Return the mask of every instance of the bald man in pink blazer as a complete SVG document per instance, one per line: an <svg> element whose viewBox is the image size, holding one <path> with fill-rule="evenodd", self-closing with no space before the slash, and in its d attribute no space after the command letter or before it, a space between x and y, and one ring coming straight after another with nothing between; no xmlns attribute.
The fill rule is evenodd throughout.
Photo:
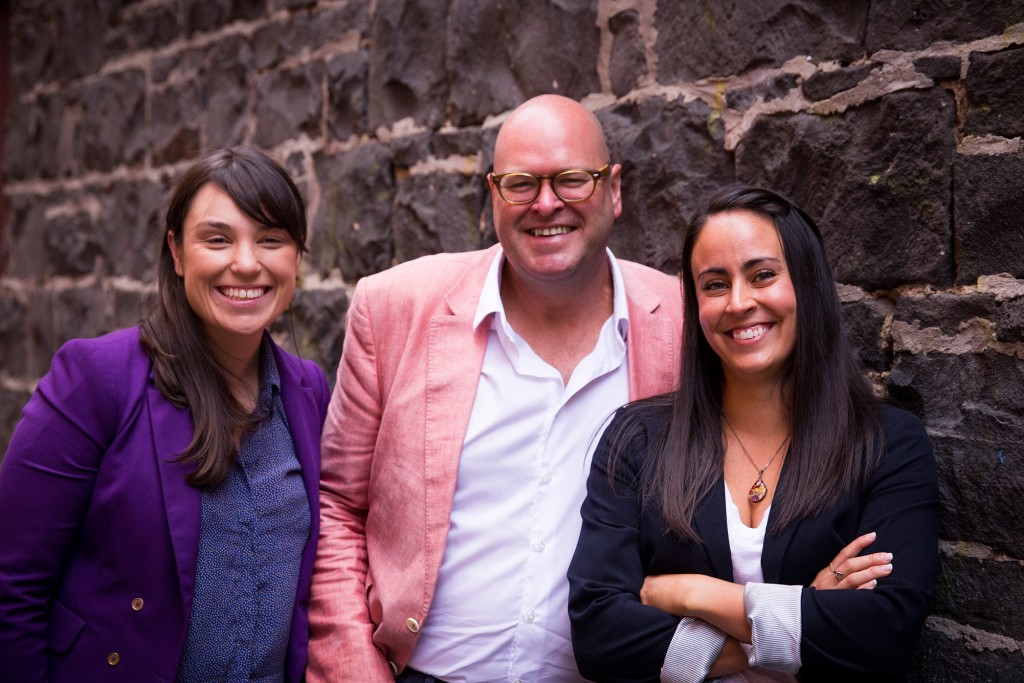
<svg viewBox="0 0 1024 683"><path fill-rule="evenodd" d="M606 246L612 222L621 212L618 165L609 164L592 197L563 204L546 175L533 203L511 204L498 193L493 173L490 177L499 245L482 251L423 257L359 281L348 313L345 343L322 440L321 535L310 606L311 637L308 676L309 681L389 681L405 668L430 611L445 550L464 441L476 398L490 327L473 324L489 270L502 248L501 299L510 323L540 356L568 378L580 357L559 355L559 336L567 333L550 320L572 321L585 337L584 353L613 309ZM566 168L599 168L608 155L597 119L577 103L553 95L529 101L507 119L496 143L495 170L552 175ZM669 391L676 387L682 307L678 280L644 266L620 260L618 264L628 309L627 367L629 400ZM540 222L571 226L564 240L538 240ZM539 326L537 302L563 308ZM578 487L585 488L587 470L580 466ZM595 150L578 148L590 135ZM579 443L580 463L591 444ZM522 141L514 133L521 129L531 133ZM580 323L587 316L597 322L589 327ZM539 129L558 139L545 140ZM551 164L543 160L555 148Z"/></svg>

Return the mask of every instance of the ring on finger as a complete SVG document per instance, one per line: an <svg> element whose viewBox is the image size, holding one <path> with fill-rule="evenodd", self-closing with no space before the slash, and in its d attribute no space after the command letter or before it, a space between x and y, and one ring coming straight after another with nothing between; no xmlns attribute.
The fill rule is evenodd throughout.
<svg viewBox="0 0 1024 683"><path fill-rule="evenodd" d="M839 571L834 569L829 564L829 568L835 576L837 583L842 581L845 576L845 574Z"/></svg>

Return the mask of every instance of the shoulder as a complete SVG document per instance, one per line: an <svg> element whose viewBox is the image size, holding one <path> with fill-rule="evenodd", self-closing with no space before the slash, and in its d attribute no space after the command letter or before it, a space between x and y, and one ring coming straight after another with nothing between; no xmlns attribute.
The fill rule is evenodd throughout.
<svg viewBox="0 0 1024 683"><path fill-rule="evenodd" d="M884 424L884 449L880 475L908 470L918 470L923 475L934 478L934 461L931 443L923 424L917 416L910 412L882 402L880 408Z"/></svg>
<svg viewBox="0 0 1024 683"><path fill-rule="evenodd" d="M671 420L674 393L667 393L629 403L618 409L607 426L604 436L611 448L620 451L628 460L635 461L642 460L648 449L649 444L658 441Z"/></svg>
<svg viewBox="0 0 1024 683"><path fill-rule="evenodd" d="M327 400L328 396L328 388L326 376L323 370L318 364L311 360L304 359L286 350L276 342L271 340L274 349L279 372L283 375L290 376L312 387L317 394L318 401Z"/></svg>
<svg viewBox="0 0 1024 683"><path fill-rule="evenodd" d="M126 369L131 380L148 377L150 361L139 339L139 330L137 326L116 331L94 338L75 338L63 344L54 356L51 371L61 369L85 376L93 377L116 372L123 380Z"/></svg>

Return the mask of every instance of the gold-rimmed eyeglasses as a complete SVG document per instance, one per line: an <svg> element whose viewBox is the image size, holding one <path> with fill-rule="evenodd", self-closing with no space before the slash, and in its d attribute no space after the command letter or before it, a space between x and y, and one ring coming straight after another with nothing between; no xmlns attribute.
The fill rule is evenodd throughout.
<svg viewBox="0 0 1024 683"><path fill-rule="evenodd" d="M525 172L513 172L501 174L488 174L502 199L509 204L518 205L531 203L538 197L543 180L548 180L555 195L564 202L568 203L585 201L593 195L598 180L609 175L610 163L598 170L571 169L548 175L541 175Z"/></svg>

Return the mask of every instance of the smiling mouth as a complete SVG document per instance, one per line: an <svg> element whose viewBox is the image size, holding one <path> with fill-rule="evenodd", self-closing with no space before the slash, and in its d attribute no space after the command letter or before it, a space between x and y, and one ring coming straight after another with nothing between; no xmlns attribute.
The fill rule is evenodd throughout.
<svg viewBox="0 0 1024 683"><path fill-rule="evenodd" d="M731 335L734 339L741 340L750 340L762 337L769 330L770 326L768 325L756 325L756 326L740 329L732 330Z"/></svg>
<svg viewBox="0 0 1024 683"><path fill-rule="evenodd" d="M547 237L567 234L574 229L568 226L551 226L553 227L535 228L528 231L531 235L538 237Z"/></svg>
<svg viewBox="0 0 1024 683"><path fill-rule="evenodd" d="M228 287L220 287L219 290L223 295L230 299L244 301L256 299L264 295L270 289L267 287L250 287L246 288Z"/></svg>

